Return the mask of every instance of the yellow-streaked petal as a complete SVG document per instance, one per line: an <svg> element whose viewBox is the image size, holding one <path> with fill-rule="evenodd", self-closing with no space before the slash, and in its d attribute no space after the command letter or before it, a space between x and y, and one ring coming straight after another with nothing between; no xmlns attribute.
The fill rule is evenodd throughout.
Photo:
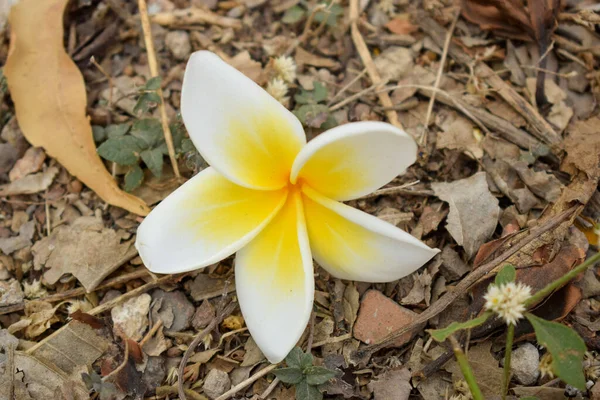
<svg viewBox="0 0 600 400"><path fill-rule="evenodd" d="M302 181L326 196L336 200L345 201L363 196L381 187L406 170L406 168L415 162L417 154L417 147L412 137L402 130L384 122L357 122L343 125L332 129L321 134L307 144L298 155L292 167L291 182Z"/></svg>
<svg viewBox="0 0 600 400"><path fill-rule="evenodd" d="M266 357L273 363L281 361L295 345L301 336L308 322L312 308L314 288L313 265L307 236L301 197L299 191L291 191L288 196L285 206L267 227L252 241L237 253L235 265L236 287L241 309L250 332L258 346Z"/></svg>
<svg viewBox="0 0 600 400"><path fill-rule="evenodd" d="M233 182L248 188L267 190L279 189L287 185L292 164L297 154L306 142L305 134L299 121L295 116L254 82L209 51L200 51L192 54L187 65L182 88L181 111L183 119L192 140L204 159L219 172Z"/></svg>
<svg viewBox="0 0 600 400"><path fill-rule="evenodd" d="M230 182L212 168L207 168L180 187L159 204L144 220L137 231L136 246L144 263L149 270L156 273L179 273L210 265L234 253L253 239L279 211L285 202L287 189L276 191L261 191L245 188Z"/></svg>
<svg viewBox="0 0 600 400"><path fill-rule="evenodd" d="M417 270L440 251L436 249L432 249L409 234L394 226L375 217L336 201L327 198L305 184L302 189L306 220L311 249L314 259L330 273L338 278L369 282L387 282L402 278Z"/></svg>

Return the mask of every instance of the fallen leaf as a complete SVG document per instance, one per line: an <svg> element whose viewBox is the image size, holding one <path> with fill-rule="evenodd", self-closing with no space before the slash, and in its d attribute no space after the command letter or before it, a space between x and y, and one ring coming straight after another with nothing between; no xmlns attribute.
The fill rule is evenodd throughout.
<svg viewBox="0 0 600 400"><path fill-rule="evenodd" d="M502 381L503 369L499 367L498 362L491 354L492 341L486 341L469 348L467 358L471 367L476 380L482 392L484 398L491 398L501 392L502 386ZM461 380L465 380L456 361L453 360L446 364L445 368L448 372L452 373L454 381Z"/></svg>
<svg viewBox="0 0 600 400"><path fill-rule="evenodd" d="M536 398L546 400L565 400L565 389L560 388L541 386L535 387L517 386L512 388L514 393L521 398Z"/></svg>
<svg viewBox="0 0 600 400"><path fill-rule="evenodd" d="M352 282L345 289L343 299L344 318L350 330L352 329L356 320L359 308L360 295L356 287Z"/></svg>
<svg viewBox="0 0 600 400"><path fill-rule="evenodd" d="M158 356L171 347L171 341L165 338L163 331L163 327L160 327L156 334L148 340L143 344L143 351L149 356Z"/></svg>
<svg viewBox="0 0 600 400"><path fill-rule="evenodd" d="M131 241L121 243L121 237L115 230L104 228L102 220L91 217L80 217L70 226L64 225L57 227L50 235L35 243L32 249L34 257L34 266L38 269L44 266L49 269L45 272L44 277L51 285L57 282L64 273L72 273L88 291L92 290L108 275L128 260L134 257L137 253Z"/></svg>
<svg viewBox="0 0 600 400"><path fill-rule="evenodd" d="M476 159L480 159L483 155L483 150L474 133L475 130L473 124L465 118L455 114L453 121L441 125L441 128L445 131L437 133L437 141L436 143L439 148L456 149L462 150L468 155Z"/></svg>
<svg viewBox="0 0 600 400"><path fill-rule="evenodd" d="M148 313L150 308L151 296L145 293L126 301L122 304L118 305L111 310L111 316L114 324L113 329L115 335L125 339L132 339L137 341L141 339L148 326Z"/></svg>
<svg viewBox="0 0 600 400"><path fill-rule="evenodd" d="M560 196L563 186L559 180L552 174L542 171L536 171L528 167L526 162L522 161L511 163L511 167L515 170L521 179L534 194L549 202L553 203L557 201Z"/></svg>
<svg viewBox="0 0 600 400"><path fill-rule="evenodd" d="M493 161L488 156L484 156L483 161L486 170L495 186L495 192L500 192L509 198L516 206L520 213L526 214L534 207L538 205L539 201L535 195L524 184L519 177L516 171L506 161L499 159Z"/></svg>
<svg viewBox="0 0 600 400"><path fill-rule="evenodd" d="M373 390L374 394L374 400L408 400L412 389L410 382L411 374L407 368L389 370L378 376L368 384L369 388Z"/></svg>
<svg viewBox="0 0 600 400"><path fill-rule="evenodd" d="M414 64L414 56L412 51L408 48L396 46L392 46L383 51L380 55L375 58L374 62L378 72L381 76L382 81L397 81L403 78L410 73Z"/></svg>
<svg viewBox="0 0 600 400"><path fill-rule="evenodd" d="M600 160L600 135L598 135L598 128L600 125L600 118L595 117L585 121L576 121L568 130L568 134L564 141L564 145L567 155L563 161L561 169L574 176L578 170L586 174L593 179L599 170Z"/></svg>
<svg viewBox="0 0 600 400"><path fill-rule="evenodd" d="M403 297L400 303L404 305L415 305L425 301L425 305L429 305L431 293L432 276L426 270L421 273L417 273L412 275L413 279L413 286L407 296Z"/></svg>
<svg viewBox="0 0 600 400"><path fill-rule="evenodd" d="M244 346L245 354L242 363L239 365L242 367L254 366L266 358L265 357L262 352L258 347L252 337L249 337Z"/></svg>
<svg viewBox="0 0 600 400"><path fill-rule="evenodd" d="M44 160L45 162L46 155L42 149L38 147L30 147L21 159L17 160L14 166L9 173L9 177L10 181L14 181L22 178L29 174L37 172L41 170Z"/></svg>
<svg viewBox="0 0 600 400"><path fill-rule="evenodd" d="M25 334L27 338L34 338L45 332L53 323L61 321L55 314L59 307L65 303L60 303L54 307L49 303L42 301L33 301L30 301L25 304L25 313L26 319L30 321L27 327L25 327Z"/></svg>
<svg viewBox="0 0 600 400"><path fill-rule="evenodd" d="M263 71L261 63L256 61L252 59L249 52L246 50L239 53L235 56L229 60L229 64L257 83L261 84L264 80Z"/></svg>
<svg viewBox="0 0 600 400"><path fill-rule="evenodd" d="M5 368L3 373L0 377L0 398L5 399L9 399L10 382L15 382L15 399L24 400L44 400L57 398L56 393L63 393L62 388L68 387L70 399L77 400L82 400L89 399L88 391L81 380L72 378L52 364L48 364L44 362L40 362L37 358L22 352L14 352L14 365L10 368Z"/></svg>
<svg viewBox="0 0 600 400"><path fill-rule="evenodd" d="M3 253L8 255L18 250L22 249L31 245L33 236L35 232L35 222L36 221L32 220L23 224L19 228L19 235L14 237L4 238L0 238L0 249Z"/></svg>
<svg viewBox="0 0 600 400"><path fill-rule="evenodd" d="M63 16L68 0L53 0L41 3L35 0L21 0L11 8L10 23L12 28L11 47L4 69L12 99L15 103L16 113L21 129L28 140L35 146L44 148L48 154L59 161L67 170L97 193L99 197L109 203L140 215L146 215L149 211L148 207L139 199L120 190L116 182L106 169L96 152L91 126L85 114L87 104L84 80L78 68L66 53L63 44ZM40 29L44 30L44 35L39 34Z"/></svg>
<svg viewBox="0 0 600 400"><path fill-rule="evenodd" d="M31 354L40 360L44 360L55 365L63 371L70 374L80 366L89 366L99 358L109 347L109 341L103 337L97 334L93 328L86 324L78 321L71 321L57 334L52 336L33 351Z"/></svg>
<svg viewBox="0 0 600 400"><path fill-rule="evenodd" d="M314 54L310 53L301 47L297 47L295 55L295 59L296 63L299 67L303 65L308 65L318 67L323 67L333 69L339 69L340 65L338 62L333 60L329 58L318 56Z"/></svg>
<svg viewBox="0 0 600 400"><path fill-rule="evenodd" d="M498 221L500 210L497 200L489 191L485 172L480 172L470 177L449 183L432 183L432 189L439 198L449 203L450 207L446 227L449 232L459 245L463 246L468 256L472 257L483 243L493 234Z"/></svg>
<svg viewBox="0 0 600 400"><path fill-rule="evenodd" d="M34 194L46 190L52 183L55 177L58 173L58 168L54 167L50 167L46 171L26 176L22 178L5 185L0 185L0 196L5 196L25 194Z"/></svg>
<svg viewBox="0 0 600 400"><path fill-rule="evenodd" d="M410 22L409 18L406 16L398 16L389 21L385 26L387 28L393 33L400 35L407 35L416 32L419 28Z"/></svg>
<svg viewBox="0 0 600 400"><path fill-rule="evenodd" d="M217 349L204 350L206 351L196 353L191 356L188 361L188 363L195 363L204 364L208 362L214 355L220 351L220 349L216 348Z"/></svg>
<svg viewBox="0 0 600 400"><path fill-rule="evenodd" d="M9 172L17 160L18 158L18 151L15 146L10 143L0 143L0 175L4 175L5 173Z"/></svg>

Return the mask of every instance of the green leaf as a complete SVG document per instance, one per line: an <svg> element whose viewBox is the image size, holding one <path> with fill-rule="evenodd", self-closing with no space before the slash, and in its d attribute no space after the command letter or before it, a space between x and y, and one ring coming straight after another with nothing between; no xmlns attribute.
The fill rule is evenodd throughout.
<svg viewBox="0 0 600 400"><path fill-rule="evenodd" d="M494 284L498 286L504 284L511 282L514 282L516 278L516 270L514 266L510 264L506 264L498 273L495 278L495 280Z"/></svg>
<svg viewBox="0 0 600 400"><path fill-rule="evenodd" d="M300 360L300 367L303 371L312 366L314 361L313 358L312 354L308 353L303 353Z"/></svg>
<svg viewBox="0 0 600 400"><path fill-rule="evenodd" d="M282 382L292 384L297 384L301 382L304 377L302 370L298 368L294 367L290 367L286 368L281 368L274 371L273 372Z"/></svg>
<svg viewBox="0 0 600 400"><path fill-rule="evenodd" d="M161 82L161 78L159 75L148 80L144 86L143 87L144 90L154 91L160 88Z"/></svg>
<svg viewBox="0 0 600 400"><path fill-rule="evenodd" d="M163 154L160 148L150 149L142 151L140 155L142 159L146 165L150 170L154 176L160 178L162 174L163 164Z"/></svg>
<svg viewBox="0 0 600 400"><path fill-rule="evenodd" d="M187 138L186 138L182 140L181 147L182 152L186 153L191 152L196 152L196 149L191 139Z"/></svg>
<svg viewBox="0 0 600 400"><path fill-rule="evenodd" d="M142 150L138 139L131 136L119 136L121 137L110 138L100 145L97 150L99 155L103 158L121 165L135 165L138 161L138 153Z"/></svg>
<svg viewBox="0 0 600 400"><path fill-rule="evenodd" d="M552 369L563 381L581 390L585 390L585 381L582 363L586 347L584 342L581 338L575 331L568 327L559 323L544 320L530 313L524 314L534 328L538 342L545 347L546 347L552 356Z"/></svg>
<svg viewBox="0 0 600 400"><path fill-rule="evenodd" d="M283 23L288 24L294 24L298 22L303 19L306 13L306 11L301 7L297 5L286 10L281 20Z"/></svg>
<svg viewBox="0 0 600 400"><path fill-rule="evenodd" d="M105 128L101 126L95 125L92 126L92 131L94 140L96 143L103 142L107 137Z"/></svg>
<svg viewBox="0 0 600 400"><path fill-rule="evenodd" d="M125 135L129 130L130 126L127 124L114 124L112 125L108 125L106 128L106 135L109 139Z"/></svg>
<svg viewBox="0 0 600 400"><path fill-rule="evenodd" d="M298 347L294 347L289 353L286 357L285 360L288 367L294 368L303 369L302 364L302 358L304 354L302 350Z"/></svg>
<svg viewBox="0 0 600 400"><path fill-rule="evenodd" d="M329 109L326 105L320 104L307 104L301 106L295 110L293 112L304 125L308 127L321 128L328 120L330 116Z"/></svg>
<svg viewBox="0 0 600 400"><path fill-rule="evenodd" d="M314 86L312 93L313 100L318 103L323 101L327 99L327 96L328 92L325 86L323 85L319 82L314 82L313 86Z"/></svg>
<svg viewBox="0 0 600 400"><path fill-rule="evenodd" d="M161 123L158 119L150 118L137 120L133 125L131 131L131 135L139 139L143 145L143 149L153 148L157 147L162 140L164 140L162 127Z"/></svg>
<svg viewBox="0 0 600 400"><path fill-rule="evenodd" d="M337 3L330 6L328 6L328 3L322 3L329 7L326 10L320 11L315 14L314 20L319 23L326 21L327 26L332 27L336 26L339 15L340 17L343 13L343 7Z"/></svg>
<svg viewBox="0 0 600 400"><path fill-rule="evenodd" d="M320 385L326 383L336 375L336 372L328 369L324 367L316 366L312 366L305 369L304 372L306 376L306 380L309 385Z"/></svg>
<svg viewBox="0 0 600 400"><path fill-rule="evenodd" d="M126 173L124 180L124 188L128 193L140 186L143 180L144 176L143 171L140 166L136 164Z"/></svg>
<svg viewBox="0 0 600 400"><path fill-rule="evenodd" d="M323 400L323 394L319 391L317 387L309 384L306 380L302 380L299 384L296 385L296 400Z"/></svg>
<svg viewBox="0 0 600 400"><path fill-rule="evenodd" d="M469 329L476 327L482 324L493 314L490 310L478 317L461 323L453 322L445 328L433 330L427 330L433 339L439 342L443 342L452 334L460 330Z"/></svg>
<svg viewBox="0 0 600 400"><path fill-rule="evenodd" d="M134 107L133 111L135 114L142 113L146 113L150 108L152 106L161 102L161 99L156 92L149 92L147 93L142 93L138 99Z"/></svg>
<svg viewBox="0 0 600 400"><path fill-rule="evenodd" d="M182 141L186 138L185 133L184 125L180 122L176 122L169 125L172 136L173 141L173 145L177 154L182 153Z"/></svg>

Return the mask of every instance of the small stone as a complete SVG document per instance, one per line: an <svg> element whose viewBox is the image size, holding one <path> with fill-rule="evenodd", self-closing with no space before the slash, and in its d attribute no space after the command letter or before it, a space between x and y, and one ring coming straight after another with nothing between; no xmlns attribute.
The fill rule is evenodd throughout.
<svg viewBox="0 0 600 400"><path fill-rule="evenodd" d="M209 398L213 399L218 397L230 389L231 385L230 379L227 373L221 370L217 369L210 370L205 379L203 387L205 393Z"/></svg>
<svg viewBox="0 0 600 400"><path fill-rule="evenodd" d="M0 281L0 307L16 304L22 303L24 299L24 295L20 285L17 280L13 280L8 282Z"/></svg>
<svg viewBox="0 0 600 400"><path fill-rule="evenodd" d="M114 325L113 330L116 336L132 339L138 342L143 336L143 334L148 326L148 314L152 297L145 293L137 297L131 299L120 305L118 305L111 310L111 314Z"/></svg>
<svg viewBox="0 0 600 400"><path fill-rule="evenodd" d="M176 60L186 60L191 53L192 49L189 35L186 31L179 30L168 32L165 37L165 44L168 49Z"/></svg>
<svg viewBox="0 0 600 400"><path fill-rule="evenodd" d="M532 343L525 343L512 352L511 370L514 375L514 378L520 383L524 385L531 385L535 384L540 374L539 367L539 351Z"/></svg>
<svg viewBox="0 0 600 400"><path fill-rule="evenodd" d="M211 303L207 300L204 300L200 306L196 310L192 319L191 323L194 328L198 330L204 329L212 320L215 316L215 310Z"/></svg>
<svg viewBox="0 0 600 400"><path fill-rule="evenodd" d="M359 312L354 328L354 337L362 341L367 344L371 344L386 336L390 333L411 324L418 315L410 310L401 306L378 291L376 290L369 290L364 296L362 300ZM393 346L401 346L405 344L412 338L412 332L407 332L394 342Z"/></svg>
<svg viewBox="0 0 600 400"><path fill-rule="evenodd" d="M156 289L152 294L153 303L152 310L152 318L155 323L160 318L164 325L169 331L178 332L188 328L195 310L195 308L181 291L166 292L160 289Z"/></svg>
<svg viewBox="0 0 600 400"><path fill-rule="evenodd" d="M163 382L167 372L165 366L165 359L162 357L148 357L147 364L142 376L143 381L146 385L146 387L154 388L160 386L162 382Z"/></svg>

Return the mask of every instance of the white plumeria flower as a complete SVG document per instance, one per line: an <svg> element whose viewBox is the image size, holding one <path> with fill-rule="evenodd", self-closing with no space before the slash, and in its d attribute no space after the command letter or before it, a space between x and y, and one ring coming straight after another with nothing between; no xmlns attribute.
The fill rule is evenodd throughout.
<svg viewBox="0 0 600 400"><path fill-rule="evenodd" d="M510 282L499 285L490 285L484 298L486 301L485 308L494 312L500 316L508 325L512 324L515 325L518 320L523 318L523 314L526 310L525 303L527 299L531 296L531 288L521 283Z"/></svg>
<svg viewBox="0 0 600 400"><path fill-rule="evenodd" d="M327 131L307 144L305 134L297 118L256 84L212 53L202 50L191 55L184 77L180 112L196 148L211 166L193 177L164 200L147 216L138 229L136 246L147 268L156 273L179 273L208 266L238 252L235 264L236 288L241 310L254 341L273 364L281 361L299 340L309 320L314 298L313 258L330 273L338 278L370 282L394 281L415 271L434 256L439 250L430 248L409 234L379 219L341 203L367 194L389 182L416 160L417 145L409 135L389 124L378 122L350 123Z"/></svg>

